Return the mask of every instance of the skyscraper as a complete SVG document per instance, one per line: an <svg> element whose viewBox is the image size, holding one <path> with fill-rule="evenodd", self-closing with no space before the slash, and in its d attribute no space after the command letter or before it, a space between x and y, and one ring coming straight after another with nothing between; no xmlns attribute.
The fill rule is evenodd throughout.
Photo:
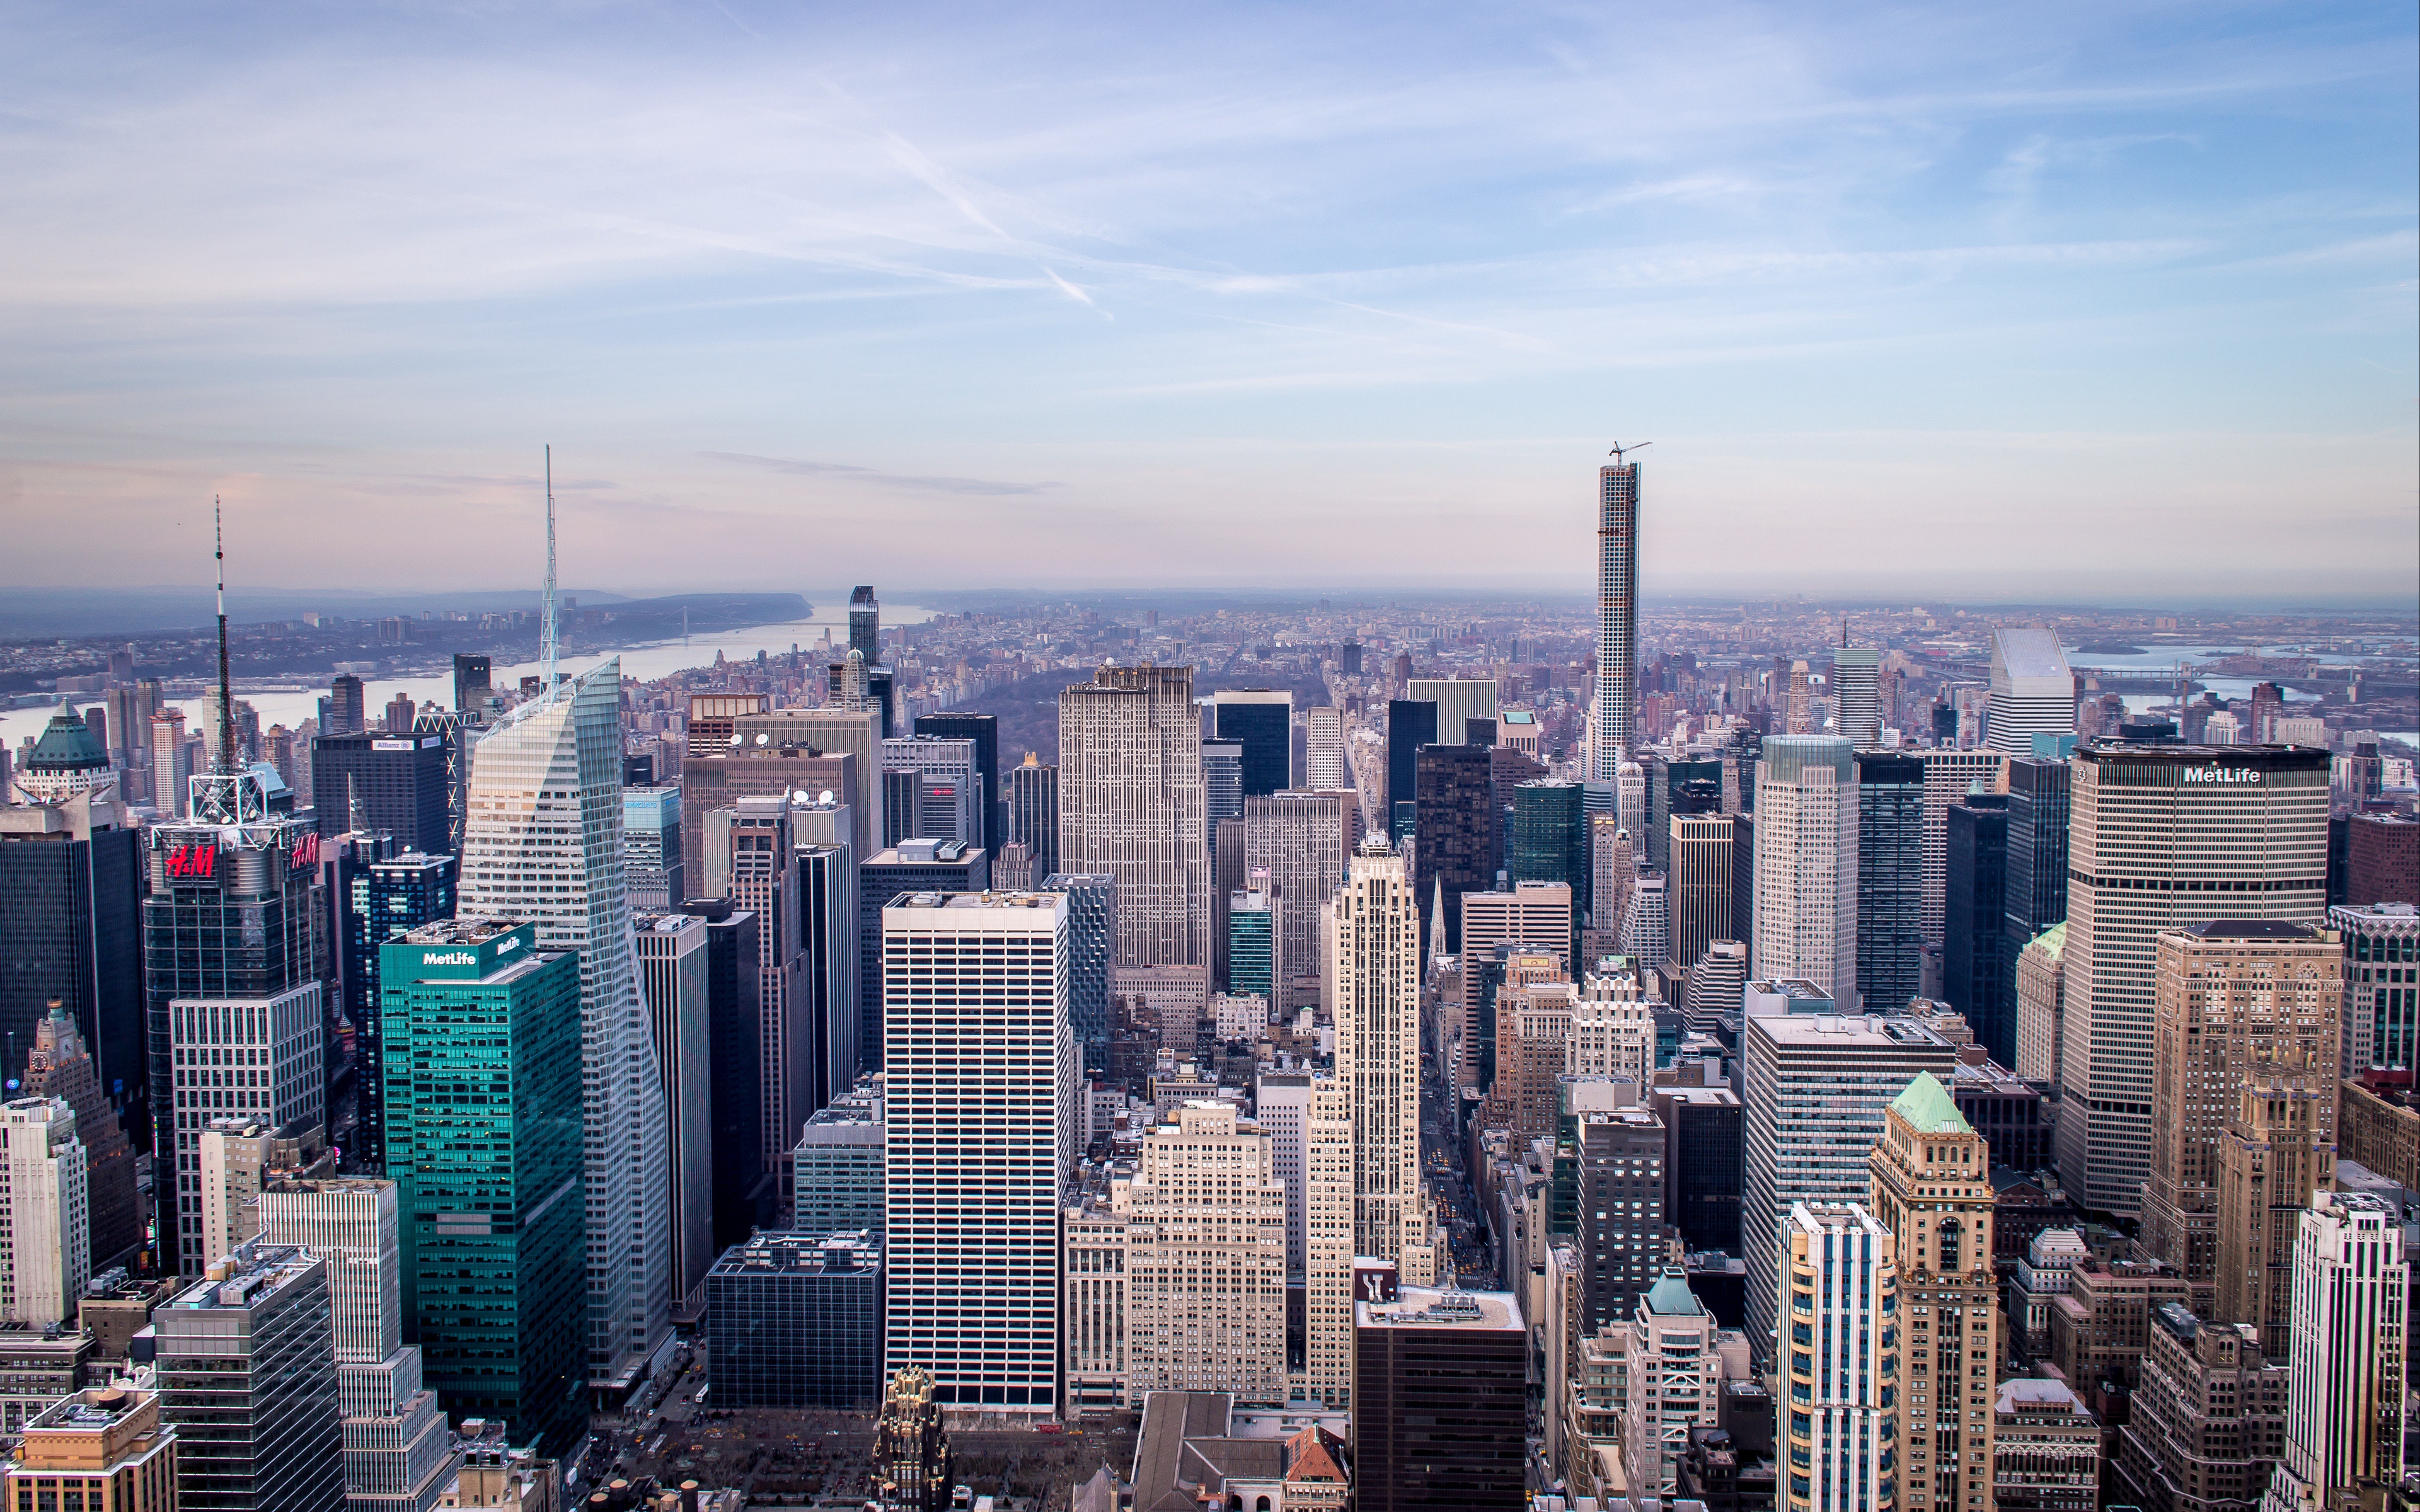
<svg viewBox="0 0 2420 1512"><path fill-rule="evenodd" d="M1108 874L1051 873L1033 890L1063 894L1068 900L1070 952L1069 978L1069 1011L1087 1077L1107 1073L1108 1050L1112 1029L1110 996L1117 945L1115 879Z"/></svg>
<svg viewBox="0 0 2420 1512"><path fill-rule="evenodd" d="M977 741L920 734L883 740L881 750L887 795L891 782L905 775L908 779L900 790L907 801L904 806L886 797L886 844L918 838L960 841L971 846L982 846L987 806L982 799Z"/></svg>
<svg viewBox="0 0 2420 1512"><path fill-rule="evenodd" d="M1756 817L1757 892L1753 941L1754 968L1764 977L1810 980L1844 1007L1857 1005L1858 883L1858 794L1852 745L1839 737L1785 735L1766 737L1760 772Z"/></svg>
<svg viewBox="0 0 2420 1512"><path fill-rule="evenodd" d="M817 1103L811 1090L816 1036L803 1000L799 860L792 841L786 798L746 798L706 815L706 875L707 890L756 914L761 921L758 997L760 1014L760 1162L767 1170L779 1168Z"/></svg>
<svg viewBox="0 0 2420 1512"><path fill-rule="evenodd" d="M888 1235L887 1362L930 1374L936 1400L961 1412L1050 1417L1057 1404L1059 1320L1058 1196L1079 1141L1078 1055L1068 1013L1067 903L1056 894L919 894L883 909Z"/></svg>
<svg viewBox="0 0 2420 1512"><path fill-rule="evenodd" d="M1440 899L1447 934L1442 945L1422 948L1451 953L1461 949L1463 894L1489 887L1501 864L1490 749L1482 747L1441 744L1422 748L1418 754L1413 882L1419 895L1424 943L1429 913Z"/></svg>
<svg viewBox="0 0 2420 1512"><path fill-rule="evenodd" d="M384 942L421 925L455 917L458 893L458 857L412 853L382 860L341 865L335 869L342 887L339 949L344 1009L357 1034L354 1123L346 1139L364 1168L382 1172L385 1154L383 1098L382 1001L378 975Z"/></svg>
<svg viewBox="0 0 2420 1512"><path fill-rule="evenodd" d="M1494 744L1492 732L1497 716L1497 685L1493 678L1435 678L1409 680L1408 699L1435 703L1436 710L1436 743L1448 745Z"/></svg>
<svg viewBox="0 0 2420 1512"><path fill-rule="evenodd" d="M1042 764L1034 752L1028 751L1021 765L1012 769L1008 779L1007 840L1028 846L1035 877L1047 877L1059 871L1059 835L1058 766Z"/></svg>
<svg viewBox="0 0 2420 1512"><path fill-rule="evenodd" d="M912 730L916 735L972 742L978 833L966 837L994 854L1009 839L1007 809L1002 800L998 745L998 716L960 712L939 712L917 716Z"/></svg>
<svg viewBox="0 0 2420 1512"><path fill-rule="evenodd" d="M1837 1511L1897 1506L1900 1388L1885 1369L1888 1319L1902 1318L1892 1234L1858 1202L1798 1202L1783 1216L1770 1265L1777 1267L1790 1300L1788 1339L1776 1345L1776 1395L1785 1383L1791 1403L1776 1446L1786 1445L1792 1467L1792 1505ZM1758 1256L1749 1255L1750 1277L1758 1273ZM1749 1322L1755 1330L1761 1318L1752 1304Z"/></svg>
<svg viewBox="0 0 2420 1512"><path fill-rule="evenodd" d="M313 742L311 756L313 792L337 799L320 804L318 818L321 839L330 839L353 825L352 807L356 802L373 828L393 833L401 849L433 855L451 854L454 849L448 813L447 738L440 733L418 735L408 733L320 736Z"/></svg>
<svg viewBox="0 0 2420 1512"><path fill-rule="evenodd" d="M1992 633L1991 679L1985 740L1991 748L2011 757L2031 757L2034 734L2069 735L2075 733L2075 681L2055 631L2042 625L1997 627Z"/></svg>
<svg viewBox="0 0 2420 1512"><path fill-rule="evenodd" d="M1171 1119L1143 1136L1139 1165L1127 1189L1127 1350L1130 1400L1159 1391L1226 1392L1245 1401L1281 1403L1286 1399L1286 1192L1274 1168L1271 1139L1225 1103L1202 1101L1180 1103Z"/></svg>
<svg viewBox="0 0 2420 1512"><path fill-rule="evenodd" d="M1438 713L1435 703L1425 700L1395 699L1388 703L1387 798L1390 837L1399 841L1412 833L1416 822L1417 780L1417 753L1420 748L1437 743Z"/></svg>
<svg viewBox="0 0 2420 1512"><path fill-rule="evenodd" d="M2324 916L2329 768L2325 751L2098 744L2079 748L2072 768L2069 910L2065 937L2057 1165L2086 1206L2133 1216L2151 1173L2153 1074L2158 933L2216 916L2319 925Z"/></svg>
<svg viewBox="0 0 2420 1512"><path fill-rule="evenodd" d="M1347 880L1334 901L1333 1000L1336 1026L1337 1074L1351 1097L1355 1173L1353 1254L1395 1260L1413 1284L1432 1285L1436 1263L1421 1177L1419 1140L1419 963L1418 909L1404 862L1383 837L1373 837L1350 859Z"/></svg>
<svg viewBox="0 0 2420 1512"><path fill-rule="evenodd" d="M1596 641L1596 733L1591 777L1609 781L1617 779L1620 764L1630 757L1636 744L1638 463L1619 460L1601 468L1598 536L1598 625Z"/></svg>
<svg viewBox="0 0 2420 1512"><path fill-rule="evenodd" d="M535 923L466 918L427 925L383 947L391 1173L402 1219L400 1315L415 1319L424 1378L449 1414L503 1420L513 1443L566 1454L584 1431L593 1297L600 1288L586 1273L588 1211L581 1197L584 1159L580 967L571 953L545 949Z"/></svg>
<svg viewBox="0 0 2420 1512"><path fill-rule="evenodd" d="M1275 961L1279 976L1269 998L1269 1007L1281 1012L1320 999L1316 988L1296 989L1296 980L1315 980L1323 966L1320 940L1321 911L1344 875L1350 844L1344 794L1286 791L1245 799L1246 867L1248 877L1266 872L1274 903L1277 932Z"/></svg>
<svg viewBox="0 0 2420 1512"><path fill-rule="evenodd" d="M185 1512L263 1512L271 1507L302 1512L333 1512L344 1504L344 1450L336 1378L329 1261L293 1247L255 1241L240 1245L226 1260L227 1273L197 1282L153 1314L162 1419L178 1429L175 1504Z"/></svg>
<svg viewBox="0 0 2420 1512"><path fill-rule="evenodd" d="M625 871L634 908L660 911L677 906L688 895L688 880L681 829L682 789L677 784L626 787L623 791Z"/></svg>
<svg viewBox="0 0 2420 1512"><path fill-rule="evenodd" d="M2003 788L2002 772L2007 757L1995 750L1985 748L1970 750L1933 748L1916 753L1924 769L1921 927L1924 945L1938 947L1944 943L1947 863L1947 813L1978 788L1985 794L1996 794Z"/></svg>
<svg viewBox="0 0 2420 1512"><path fill-rule="evenodd" d="M2008 958L2005 908L2009 800L2003 795L1973 794L1947 813L1942 998L1965 1016L1978 1041L2002 1067L2014 1064L2017 1029L2012 963Z"/></svg>
<svg viewBox="0 0 2420 1512"><path fill-rule="evenodd" d="M1452 1508L1477 1512L1517 1512L1525 1504L1523 1453L1528 1336L1516 1297L1511 1292L1474 1292L1407 1286L1353 1304L1353 1504L1362 1512L1408 1512L1412 1509Z"/></svg>
<svg viewBox="0 0 2420 1512"><path fill-rule="evenodd" d="M1103 666L1092 683L1073 684L1060 694L1060 837L1058 865L1063 871L1110 874L1117 880L1120 965L1209 964L1210 884L1198 715L1192 703L1192 668L1145 666Z"/></svg>
<svg viewBox="0 0 2420 1512"><path fill-rule="evenodd" d="M2011 759L2007 767L2009 806L2007 878L2004 898L2004 922L2009 962L2040 933L2066 918L2068 836L2070 818L2070 770L2065 758L2027 757Z"/></svg>
<svg viewBox="0 0 2420 1512"><path fill-rule="evenodd" d="M365 692L362 678L351 673L341 673L331 680L329 715L323 721L322 734L341 736L362 733L366 730Z"/></svg>
<svg viewBox="0 0 2420 1512"><path fill-rule="evenodd" d="M130 810L106 795L92 792L52 805L0 805L0 1038L30 1050L56 1004L71 1020L91 1055L97 1084L129 1119L129 1134L147 1139L148 1128L132 1126L135 1110L147 1108L143 961L140 933L143 841ZM116 1258L115 1250L98 1256L104 1261Z"/></svg>
<svg viewBox="0 0 2420 1512"><path fill-rule="evenodd" d="M872 665L880 664L879 609L873 586L858 585L852 590L848 609L848 648L861 654L866 663Z"/></svg>
<svg viewBox="0 0 2420 1512"><path fill-rule="evenodd" d="M1684 968L1694 966L1714 940L1732 938L1731 903L1733 820L1718 813L1674 814L1667 845L1671 863L1667 890L1671 920L1671 959Z"/></svg>
<svg viewBox="0 0 2420 1512"><path fill-rule="evenodd" d="M1344 744L1342 711L1332 706L1320 706L1305 710L1306 737L1305 785L1313 790L1353 787L1353 777Z"/></svg>
<svg viewBox="0 0 2420 1512"><path fill-rule="evenodd" d="M1268 795L1293 786L1291 733L1292 694L1287 689L1219 689L1212 695L1213 738L1238 743L1242 748L1243 793L1246 797Z"/></svg>
<svg viewBox="0 0 2420 1512"><path fill-rule="evenodd" d="M63 1099L76 1114L76 1133L84 1148L86 1169L87 1249L91 1270L97 1272L129 1260L144 1240L144 1211L137 1186L134 1149L100 1080L97 1066L70 1019L56 1011L38 1024L23 1079L26 1097Z"/></svg>
<svg viewBox="0 0 2420 1512"><path fill-rule="evenodd" d="M634 939L666 1113L670 1269L675 1307L683 1307L698 1294L718 1252L713 1242L711 976L707 921L688 914L639 914L634 917Z"/></svg>
<svg viewBox="0 0 2420 1512"><path fill-rule="evenodd" d="M2302 1217L2294 1250L2293 1326L2284 1454L2263 1512L2291 1512L2326 1505L2361 1484L2393 1486L2401 1479L2410 1274L2401 1215L2375 1196L2322 1192Z"/></svg>
<svg viewBox="0 0 2420 1512"><path fill-rule="evenodd" d="M2414 1054L2420 1054L2420 911L2408 903L2337 906L2330 909L2326 924L2346 941L2347 956L2340 1075L2349 1080L2374 1067L2409 1071L2420 1064Z"/></svg>
<svg viewBox="0 0 2420 1512"><path fill-rule="evenodd" d="M887 1043L882 1014L885 989L881 910L904 892L983 892L991 887L988 853L954 842L921 841L876 853L860 867L858 899L860 915L858 931L859 1056L861 1071L881 1071Z"/></svg>
<svg viewBox="0 0 2420 1512"><path fill-rule="evenodd" d="M1880 652L1872 648L1843 646L1835 650L1830 683L1835 703L1835 733L1859 748L1875 747L1881 744L1882 717L1879 696Z"/></svg>
<svg viewBox="0 0 2420 1512"><path fill-rule="evenodd" d="M92 1269L88 1208L88 1165L73 1110L63 1098L25 1095L0 1104L0 1321L39 1327L58 1325L83 1295Z"/></svg>
<svg viewBox="0 0 2420 1512"><path fill-rule="evenodd" d="M634 1378L670 1326L671 1286L666 1125L649 1026L640 992L623 862L619 717L620 671L617 657L576 676L522 704L481 736L476 746L460 887L461 915L533 921L537 949L577 952L581 978L582 1094L591 1386L612 1394Z"/></svg>

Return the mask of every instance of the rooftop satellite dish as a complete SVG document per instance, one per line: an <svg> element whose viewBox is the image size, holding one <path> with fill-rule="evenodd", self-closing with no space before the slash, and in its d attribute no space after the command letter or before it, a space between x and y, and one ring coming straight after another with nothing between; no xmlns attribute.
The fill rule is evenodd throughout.
<svg viewBox="0 0 2420 1512"><path fill-rule="evenodd" d="M755 744L761 747L769 744L769 734L760 733L755 738Z"/></svg>
<svg viewBox="0 0 2420 1512"><path fill-rule="evenodd" d="M734 747L738 747L744 744L744 738L741 734L735 733L731 738L729 744Z"/></svg>
<svg viewBox="0 0 2420 1512"><path fill-rule="evenodd" d="M818 795L817 801L820 805L829 806L834 802L834 793L830 790L822 790Z"/></svg>

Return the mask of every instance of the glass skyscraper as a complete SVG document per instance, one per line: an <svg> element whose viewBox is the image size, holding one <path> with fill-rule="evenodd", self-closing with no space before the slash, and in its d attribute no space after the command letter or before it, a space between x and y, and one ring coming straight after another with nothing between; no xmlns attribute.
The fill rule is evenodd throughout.
<svg viewBox="0 0 2420 1512"><path fill-rule="evenodd" d="M1233 893L1228 912L1230 992L1234 995L1258 994L1273 1005L1277 1001L1275 969L1275 915L1270 895L1265 890Z"/></svg>
<svg viewBox="0 0 2420 1512"><path fill-rule="evenodd" d="M1241 748L1243 796L1261 796L1292 787L1292 693L1282 689L1221 689L1213 695L1213 735L1217 740L1236 742Z"/></svg>
<svg viewBox="0 0 2420 1512"><path fill-rule="evenodd" d="M1858 825L1857 988L1862 1003L1876 1011L1899 1010L1919 994L1922 983L1923 832L1924 764L1915 756L1885 751L1861 751L1856 754Z"/></svg>
<svg viewBox="0 0 2420 1512"><path fill-rule="evenodd" d="M1108 1073L1108 1049L1111 1034L1110 988L1117 946L1115 878L1108 873L1047 873L1036 890L1060 893L1068 899L1070 955L1069 1013L1082 1055L1085 1075L1097 1076Z"/></svg>
<svg viewBox="0 0 2420 1512"><path fill-rule="evenodd" d="M1943 997L1966 1018L1977 1040L2001 1067L2013 1067L2016 1037L2013 961L2006 948L2005 903L2009 818L2007 795L1971 793L1963 803L1947 810L1947 849L1943 959Z"/></svg>
<svg viewBox="0 0 2420 1512"><path fill-rule="evenodd" d="M390 1177L396 1181L402 1213L404 1313L416 1319L426 1381L449 1414L504 1420L512 1442L563 1456L585 1431L590 1300L586 1258L579 962L572 953L543 950L535 924L470 918L427 925L382 947Z"/></svg>
<svg viewBox="0 0 2420 1512"><path fill-rule="evenodd" d="M423 925L455 917L458 868L455 856L411 854L344 869L345 897L342 920L344 1010L357 1031L356 1123L348 1149L374 1172L383 1169L384 1134L380 1008L378 970L384 942Z"/></svg>

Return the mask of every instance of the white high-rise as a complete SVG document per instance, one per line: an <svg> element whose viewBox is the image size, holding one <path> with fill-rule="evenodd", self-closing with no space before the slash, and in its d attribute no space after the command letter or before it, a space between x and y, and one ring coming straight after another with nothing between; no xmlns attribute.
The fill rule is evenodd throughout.
<svg viewBox="0 0 2420 1512"><path fill-rule="evenodd" d="M1406 1284L1435 1285L1434 1225L1422 1189L1419 1141L1419 973L1418 911L1404 859L1375 833L1351 859L1346 883L1334 899L1333 993L1337 1076L1351 1097L1355 1212L1352 1254L1397 1260Z"/></svg>
<svg viewBox="0 0 2420 1512"><path fill-rule="evenodd" d="M76 1114L64 1099L38 1096L14 1099L0 1107L0 1320L39 1326L60 1322L82 1295L90 1273L87 1156L78 1136Z"/></svg>
<svg viewBox="0 0 2420 1512"><path fill-rule="evenodd" d="M1492 677L1408 679L1406 698L1434 702L1436 706L1436 743L1447 745L1469 744L1469 722L1480 719L1492 725L1497 717L1497 685Z"/></svg>
<svg viewBox="0 0 2420 1512"><path fill-rule="evenodd" d="M1880 654L1875 648L1843 646L1835 651L1829 688L1835 701L1835 733L1861 749L1880 746L1882 724L1879 693Z"/></svg>
<svg viewBox="0 0 2420 1512"><path fill-rule="evenodd" d="M1071 945L1067 897L1057 893L911 893L882 910L887 1235L887 1367L919 1366L933 1379L936 1400L954 1415L983 1414L1029 1421L1055 1414L1060 1327L1059 1195L1078 1154L1082 1120L1078 1052L1070 1015Z"/></svg>
<svg viewBox="0 0 2420 1512"><path fill-rule="evenodd" d="M384 1179L271 1182L259 1196L262 1242L299 1246L329 1261L339 1413L343 1419L348 1512L430 1512L459 1462L435 1393L424 1386L421 1350L401 1342L400 1227L397 1187Z"/></svg>
<svg viewBox="0 0 2420 1512"><path fill-rule="evenodd" d="M1200 716L1192 702L1192 668L1145 666L1102 666L1094 680L1063 688L1059 701L1059 872L1113 875L1116 882L1117 965L1208 965L1211 904Z"/></svg>
<svg viewBox="0 0 2420 1512"><path fill-rule="evenodd" d="M648 1019L642 998L623 863L619 663L614 657L520 706L482 736L474 748L459 887L459 915L534 921L540 949L578 952L582 986L584 1159L591 1333L589 1379L596 1386L633 1379L672 1326L667 1118Z"/></svg>
<svg viewBox="0 0 2420 1512"><path fill-rule="evenodd" d="M2289 1383L2284 1456L2272 1483L2263 1512L2295 1512L2337 1504L2336 1496L2367 1480L2392 1487L2401 1479L2406 1326L2410 1274L2400 1215L2377 1197L2364 1194L2319 1191L2301 1215L2295 1246Z"/></svg>
<svg viewBox="0 0 2420 1512"><path fill-rule="evenodd" d="M1353 1096L1349 1086L1338 1075L1317 1074L1311 1077L1305 1127L1306 1371L1304 1396L1333 1408L1348 1408L1354 1366L1355 1146Z"/></svg>
<svg viewBox="0 0 2420 1512"><path fill-rule="evenodd" d="M1900 1314L1894 1236L1859 1203L1794 1204L1783 1227L1776 1257L1790 1299L1783 1343L1776 1347L1776 1392L1786 1382L1791 1403L1782 1438L1792 1456L1792 1485L1807 1489L1790 1497L1790 1504L1815 1512L1888 1512L1900 1504L1893 1491L1905 1471L1893 1462L1908 1449L1898 1442L1899 1392L1890 1336L1907 1322Z"/></svg>
<svg viewBox="0 0 2420 1512"><path fill-rule="evenodd" d="M1639 463L1621 461L1600 468L1598 546L1598 613L1595 724L1591 778L1613 781L1636 747L1637 656L1637 523Z"/></svg>
<svg viewBox="0 0 2420 1512"><path fill-rule="evenodd" d="M1331 706L1311 707L1305 711L1306 734L1305 785L1313 790L1352 788L1355 784L1345 753L1342 710Z"/></svg>
<svg viewBox="0 0 2420 1512"><path fill-rule="evenodd" d="M2075 682L2055 631L2044 625L1994 627L1992 637L1991 674L1985 743L1990 748L2012 756L2032 756L2034 734L2071 735L2075 733Z"/></svg>
<svg viewBox="0 0 2420 1512"><path fill-rule="evenodd" d="M1752 945L1756 971L1767 979L1803 979L1828 992L1842 1009L1857 1008L1858 800L1852 744L1838 737L1781 735L1766 737L1758 778L1755 827L1756 876Z"/></svg>

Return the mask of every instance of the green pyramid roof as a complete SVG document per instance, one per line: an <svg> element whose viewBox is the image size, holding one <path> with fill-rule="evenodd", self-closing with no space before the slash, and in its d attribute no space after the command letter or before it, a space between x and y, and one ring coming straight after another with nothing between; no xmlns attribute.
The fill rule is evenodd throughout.
<svg viewBox="0 0 2420 1512"><path fill-rule="evenodd" d="M1688 1286L1683 1274L1668 1270L1647 1292L1645 1299L1650 1313L1665 1316L1703 1316L1706 1310Z"/></svg>
<svg viewBox="0 0 2420 1512"><path fill-rule="evenodd" d="M1970 1134L1973 1128L1958 1110L1948 1090L1929 1072L1920 1072L1890 1105L1919 1133Z"/></svg>
<svg viewBox="0 0 2420 1512"><path fill-rule="evenodd" d="M2030 943L2040 946L2055 961L2063 957L2067 928L2067 922L2063 920L2040 932Z"/></svg>
<svg viewBox="0 0 2420 1512"><path fill-rule="evenodd" d="M107 754L90 729L79 716L63 704L52 719L36 744L26 766L30 772L53 772L105 769L109 764Z"/></svg>

